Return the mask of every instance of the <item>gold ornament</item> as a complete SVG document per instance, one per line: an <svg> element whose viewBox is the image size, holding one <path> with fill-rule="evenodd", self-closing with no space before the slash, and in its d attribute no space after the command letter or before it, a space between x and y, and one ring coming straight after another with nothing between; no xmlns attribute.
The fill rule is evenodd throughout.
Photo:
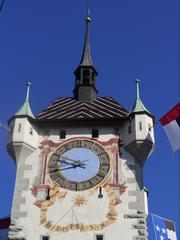
<svg viewBox="0 0 180 240"><path fill-rule="evenodd" d="M87 198L82 195L78 194L76 194L72 201L74 202L74 205L78 207L82 207L86 205L88 201Z"/></svg>

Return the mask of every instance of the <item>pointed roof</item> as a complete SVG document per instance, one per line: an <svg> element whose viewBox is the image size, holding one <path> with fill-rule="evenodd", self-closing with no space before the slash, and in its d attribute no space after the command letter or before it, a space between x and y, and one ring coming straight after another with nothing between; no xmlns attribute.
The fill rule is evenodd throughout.
<svg viewBox="0 0 180 240"><path fill-rule="evenodd" d="M89 25L91 21L91 19L88 15L85 20L86 22L86 29L85 36L84 47L80 63L80 66L90 66L94 65L92 63L91 53L89 41Z"/></svg>
<svg viewBox="0 0 180 240"><path fill-rule="evenodd" d="M28 116L32 118L35 118L31 110L29 102L29 94L31 83L27 82L26 98L26 99L23 105L22 106L15 115L16 116Z"/></svg>
<svg viewBox="0 0 180 240"><path fill-rule="evenodd" d="M150 114L150 113L146 108L142 102L139 94L139 79L136 79L136 99L132 109L131 113L146 112Z"/></svg>

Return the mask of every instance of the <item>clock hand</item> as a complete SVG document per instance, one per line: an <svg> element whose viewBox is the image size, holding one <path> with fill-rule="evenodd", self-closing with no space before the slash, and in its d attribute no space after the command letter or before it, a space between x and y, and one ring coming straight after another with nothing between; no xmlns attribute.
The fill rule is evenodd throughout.
<svg viewBox="0 0 180 240"><path fill-rule="evenodd" d="M79 163L84 162L89 160L74 160L69 158L65 156L61 156L62 160L61 158L59 161L68 160L66 161L71 161L77 163Z"/></svg>
<svg viewBox="0 0 180 240"><path fill-rule="evenodd" d="M72 165L72 163L67 162L64 160L59 160L59 161L61 164L60 165L64 164L63 165L67 164L65 165Z"/></svg>
<svg viewBox="0 0 180 240"><path fill-rule="evenodd" d="M69 167L58 169L53 170L47 173L51 173L60 171L70 169L76 168L78 166L71 166Z"/></svg>
<svg viewBox="0 0 180 240"><path fill-rule="evenodd" d="M87 168L81 165L78 165L76 166L84 169L85 169Z"/></svg>
<svg viewBox="0 0 180 240"><path fill-rule="evenodd" d="M72 159L71 159L65 156L61 156L62 160L63 160L74 161L72 162L77 161ZM60 158L60 160L61 160L61 159Z"/></svg>
<svg viewBox="0 0 180 240"><path fill-rule="evenodd" d="M59 165L62 166L70 165L74 167L80 166L84 168L85 164L83 163L78 163L80 162L76 163L77 162L70 163L63 160L61 161L60 159L60 163L61 162L63 163Z"/></svg>
<svg viewBox="0 0 180 240"><path fill-rule="evenodd" d="M59 171L70 169L73 169L77 167L78 166L72 166L70 167L59 169Z"/></svg>
<svg viewBox="0 0 180 240"><path fill-rule="evenodd" d="M62 170L73 168L71 169L75 168L74 169L78 167L85 169L86 168L84 164L80 164L70 163L71 167L67 168L59 169Z"/></svg>
<svg viewBox="0 0 180 240"><path fill-rule="evenodd" d="M64 168L58 169L53 170L47 173L51 173L64 170L73 169L77 168L78 167L85 169L86 167L84 165L80 164L69 164L72 165L72 166Z"/></svg>

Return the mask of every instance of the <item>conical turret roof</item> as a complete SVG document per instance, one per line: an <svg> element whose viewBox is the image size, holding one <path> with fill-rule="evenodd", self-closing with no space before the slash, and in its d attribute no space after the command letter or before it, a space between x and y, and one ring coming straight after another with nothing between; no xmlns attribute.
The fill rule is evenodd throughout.
<svg viewBox="0 0 180 240"><path fill-rule="evenodd" d="M136 98L135 102L131 111L131 113L135 113L146 112L149 114L151 114L144 105L141 100L139 93L139 79L136 79Z"/></svg>
<svg viewBox="0 0 180 240"><path fill-rule="evenodd" d="M28 116L32 118L35 118L31 110L29 102L29 95L30 87L31 83L27 82L27 88L26 95L26 99L23 105L22 106L15 115L16 116Z"/></svg>

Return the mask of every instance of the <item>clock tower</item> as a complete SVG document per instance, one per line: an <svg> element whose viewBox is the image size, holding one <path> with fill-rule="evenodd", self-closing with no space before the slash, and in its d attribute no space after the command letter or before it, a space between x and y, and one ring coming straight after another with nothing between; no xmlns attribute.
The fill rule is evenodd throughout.
<svg viewBox="0 0 180 240"><path fill-rule="evenodd" d="M147 240L148 236L146 222L148 214L148 206L147 201L148 193L143 183L143 164L154 148L153 115L144 107L139 94L139 81L136 79L137 94L134 106L130 112L128 111L112 97L99 97L96 83L97 71L92 62L89 40L89 27L91 19L87 16L84 48L80 63L75 72L75 84L72 97L59 97L34 117L29 104L29 97L30 83L27 84L27 92L25 102L18 112L8 121L11 131L9 135L8 148L9 153L16 163L17 171L11 217L11 223L9 231L9 239L24 240L126 240Z"/></svg>

